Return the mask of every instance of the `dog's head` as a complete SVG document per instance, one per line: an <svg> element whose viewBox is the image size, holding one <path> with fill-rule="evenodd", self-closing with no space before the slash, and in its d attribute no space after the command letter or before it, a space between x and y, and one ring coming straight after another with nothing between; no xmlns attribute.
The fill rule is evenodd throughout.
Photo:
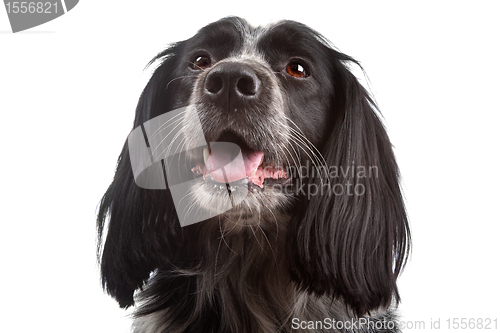
<svg viewBox="0 0 500 333"><path fill-rule="evenodd" d="M258 225L264 229L272 227L278 214L289 216L285 225L291 275L300 288L317 294L340 298L358 314L389 304L393 296L398 298L395 280L404 264L409 236L406 216L398 181L398 170L388 137L378 117L375 103L347 67L349 63L358 64L352 58L333 49L321 35L299 23L286 21L264 28L253 28L240 18L227 18L206 26L190 39L173 45L152 60L160 62L141 96L137 109L134 127L147 134L146 124L165 114L173 115L161 122L147 139L152 152L161 151L164 157L160 174L166 177L165 191L136 186L129 138L120 157L115 178L102 200L99 216L99 233L102 238L106 215L110 215L107 237L102 250L102 275L105 288L124 306L132 305L132 293L148 279L150 272L160 267L181 266L185 261L183 250L189 241L179 224L179 201L189 198L183 209L189 212L204 211L224 228L227 220L233 226ZM180 195L173 190L182 182L191 184ZM174 182L168 175L172 169L177 177ZM168 133L155 140L155 135L163 131ZM167 144L178 141L177 147Z"/></svg>

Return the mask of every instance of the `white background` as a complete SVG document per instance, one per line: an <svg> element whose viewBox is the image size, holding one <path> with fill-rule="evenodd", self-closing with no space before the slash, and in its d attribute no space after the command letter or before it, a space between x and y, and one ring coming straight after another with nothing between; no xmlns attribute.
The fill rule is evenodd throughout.
<svg viewBox="0 0 500 333"><path fill-rule="evenodd" d="M0 7L0 28L1 202L1 330L7 332L126 332L130 321L112 299L101 292L95 256L95 213L99 200L112 178L117 157L132 125L135 105L149 74L142 71L146 63L169 43L188 38L204 25L227 15L239 15L258 25L282 19L298 20L321 32L342 51L361 61L370 79L371 88L382 111L401 167L414 241L412 257L400 280L402 303L399 309L405 322L422 321L429 332L431 321L441 320L441 331L446 332L448 318L500 318L499 261L499 121L500 106L498 102L500 65L498 8L495 1L421 1L410 4L398 2L305 1L301 2L257 1L135 1L88 1L81 1L69 14L23 33L11 34L6 12Z"/></svg>

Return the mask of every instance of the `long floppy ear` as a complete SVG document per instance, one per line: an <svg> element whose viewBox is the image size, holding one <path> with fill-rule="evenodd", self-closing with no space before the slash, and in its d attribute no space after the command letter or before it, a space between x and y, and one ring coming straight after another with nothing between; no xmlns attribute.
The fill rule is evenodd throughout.
<svg viewBox="0 0 500 333"><path fill-rule="evenodd" d="M146 190L136 185L132 170L127 141L119 157L116 172L113 180L101 201L97 218L98 238L98 255L100 259L102 284L104 289L119 302L121 308L134 305L133 292L147 281L151 272L161 265L167 266L175 260L178 249L182 248L181 243L180 227L169 190ZM176 67L176 53L180 52L178 44L159 54L150 64L156 59L163 58L163 62L156 70L142 93L137 107L134 128L172 108L173 84L167 90L167 86L175 76L171 69Z"/></svg>
<svg viewBox="0 0 500 333"><path fill-rule="evenodd" d="M326 163L328 178L310 180L310 188L314 186L316 195L303 198L289 229L289 239L293 239L289 246L291 276L303 290L342 299L352 310L355 315L361 316L382 306L389 306L393 298L399 302L396 280L405 263L410 242L409 226L399 183L399 172L388 136L377 114L377 107L367 92L341 61L355 61L351 58L332 50L334 79L333 116L331 135L322 150Z"/></svg>

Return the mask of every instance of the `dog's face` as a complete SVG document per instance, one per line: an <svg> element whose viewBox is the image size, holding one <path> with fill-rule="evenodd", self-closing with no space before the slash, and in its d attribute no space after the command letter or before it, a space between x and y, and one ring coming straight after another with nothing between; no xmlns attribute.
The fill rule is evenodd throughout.
<svg viewBox="0 0 500 333"><path fill-rule="evenodd" d="M396 279L405 262L409 243L408 223L399 183L399 172L388 136L380 120L376 104L348 68L348 63L358 64L354 59L333 49L320 34L300 23L285 21L263 28L254 28L240 18L226 18L202 28L193 38L172 45L152 60L159 62L138 103L133 130L121 153L115 177L101 202L98 220L100 245L106 236L101 262L103 282L107 291L125 307L134 303L132 294L147 282L152 271L199 267L201 261L212 253L219 253L218 247L211 247L229 227L246 226L231 233L238 239L257 224L266 240L279 240L287 272L299 288L307 292L341 300L359 315L390 304L394 296L398 300ZM148 161L136 163L134 155L155 159L154 152L166 152L159 169L151 165L151 172L162 186L142 186L133 166L149 167ZM187 202L183 209L188 212L210 211L195 221L200 223L184 228L178 202ZM109 219L108 233L104 233L107 215ZM187 185L183 190L176 194L176 187ZM154 119L162 119L161 123L151 126ZM172 180L172 173L181 178ZM182 153L169 155L169 151Z"/></svg>
<svg viewBox="0 0 500 333"><path fill-rule="evenodd" d="M333 80L330 51L319 38L312 37L310 29L296 23L285 22L265 28L254 28L239 20L228 19L214 23L204 28L195 36L184 43L178 59L174 82L169 82L169 88L176 91L178 106L188 105L183 115L182 128L188 151L193 146L190 166L203 181L193 186L191 197L204 209L216 207L227 200L228 192L231 197L239 199L233 208L220 214L242 223L257 223L264 220L263 215L272 214L277 207L284 207L292 201L297 181L291 174L307 161L316 166L321 160L318 150L326 139L332 126L333 116L330 105L333 98ZM196 127L200 123L208 147L194 149L198 141ZM240 159L234 158L241 152Z"/></svg>

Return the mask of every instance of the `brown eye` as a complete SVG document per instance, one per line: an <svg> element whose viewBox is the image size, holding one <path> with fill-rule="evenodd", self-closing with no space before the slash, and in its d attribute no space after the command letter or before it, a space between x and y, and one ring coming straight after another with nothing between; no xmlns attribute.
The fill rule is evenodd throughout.
<svg viewBox="0 0 500 333"><path fill-rule="evenodd" d="M192 61L192 66L191 68L195 70L202 70L207 68L211 66L211 59L207 56L197 56L193 62Z"/></svg>
<svg viewBox="0 0 500 333"><path fill-rule="evenodd" d="M305 66L298 62L294 61L288 64L286 68L286 72L291 76L298 78L304 78L309 76L309 74L305 67Z"/></svg>

